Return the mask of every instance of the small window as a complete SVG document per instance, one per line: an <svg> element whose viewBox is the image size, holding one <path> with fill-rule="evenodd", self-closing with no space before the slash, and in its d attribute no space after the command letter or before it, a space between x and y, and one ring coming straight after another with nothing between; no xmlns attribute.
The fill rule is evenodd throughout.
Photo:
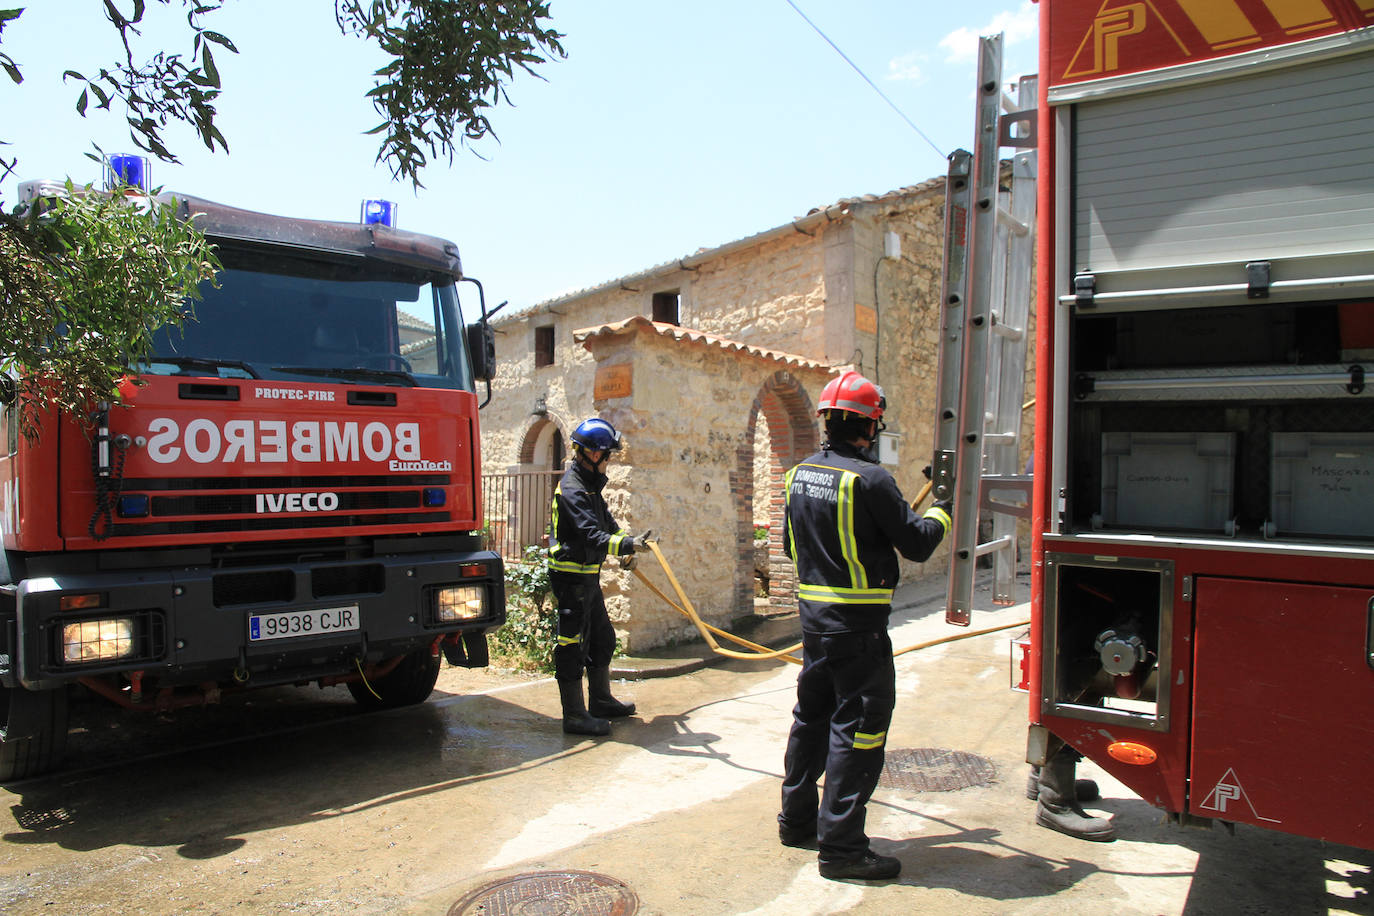
<svg viewBox="0 0 1374 916"><path fill-rule="evenodd" d="M539 368L554 365L554 325L535 327L535 367Z"/></svg>
<svg viewBox="0 0 1374 916"><path fill-rule="evenodd" d="M653 322L679 325L679 311L680 295L678 291L668 291L653 294L652 302Z"/></svg>

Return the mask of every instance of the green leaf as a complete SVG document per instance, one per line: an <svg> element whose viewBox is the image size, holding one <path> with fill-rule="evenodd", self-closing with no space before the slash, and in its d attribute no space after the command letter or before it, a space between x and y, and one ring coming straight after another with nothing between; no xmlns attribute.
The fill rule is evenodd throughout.
<svg viewBox="0 0 1374 916"><path fill-rule="evenodd" d="M221 84L219 74L216 68L208 44L202 48L202 62L206 76L210 85L216 88L220 88Z"/></svg>
<svg viewBox="0 0 1374 916"><path fill-rule="evenodd" d="M76 106L77 112L83 117L85 116L88 103L88 92L84 88L78 99Z"/></svg>
<svg viewBox="0 0 1374 916"><path fill-rule="evenodd" d="M233 53L238 53L238 50L232 41L226 36L220 33L208 30L205 30L200 33L207 40L220 45Z"/></svg>

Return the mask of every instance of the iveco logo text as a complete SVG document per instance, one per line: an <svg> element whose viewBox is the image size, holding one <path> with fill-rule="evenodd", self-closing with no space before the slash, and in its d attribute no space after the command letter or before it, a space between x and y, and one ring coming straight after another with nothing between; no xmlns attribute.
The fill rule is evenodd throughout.
<svg viewBox="0 0 1374 916"><path fill-rule="evenodd" d="M256 513L303 512L325 512L337 510L339 501L338 494L331 492L316 493L256 494Z"/></svg>
<svg viewBox="0 0 1374 916"><path fill-rule="evenodd" d="M359 460L360 454L374 462L422 460L419 424L371 422L361 427L357 422L299 421L291 423L281 420L229 420L220 425L211 419L199 418L187 423L184 430L172 418L155 418L149 422L148 455L157 463L176 462L183 453L192 461L203 464L218 461L226 463L351 462Z"/></svg>

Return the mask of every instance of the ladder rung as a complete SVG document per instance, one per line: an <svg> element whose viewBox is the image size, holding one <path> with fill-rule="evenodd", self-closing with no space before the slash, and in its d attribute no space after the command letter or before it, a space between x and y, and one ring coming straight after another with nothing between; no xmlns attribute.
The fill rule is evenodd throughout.
<svg viewBox="0 0 1374 916"><path fill-rule="evenodd" d="M1014 539L1010 536L1006 536L981 544L977 545L975 549L975 556L983 556L998 551L1010 548L1014 544Z"/></svg>
<svg viewBox="0 0 1374 916"><path fill-rule="evenodd" d="M1015 217L1008 211L1000 207L997 212L998 220L1004 225L1008 226L1014 234L1019 237L1023 237L1029 234L1031 227Z"/></svg>
<svg viewBox="0 0 1374 916"><path fill-rule="evenodd" d="M1018 437L1016 433L1008 432L1002 433L985 433L983 437L985 444L998 445L1003 445L1015 443Z"/></svg>

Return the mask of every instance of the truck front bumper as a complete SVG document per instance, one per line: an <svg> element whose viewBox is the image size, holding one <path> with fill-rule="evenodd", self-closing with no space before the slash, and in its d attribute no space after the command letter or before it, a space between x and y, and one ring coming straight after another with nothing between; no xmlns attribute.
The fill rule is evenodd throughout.
<svg viewBox="0 0 1374 916"><path fill-rule="evenodd" d="M481 634L505 620L504 570L500 556L486 551L456 555L448 552L380 556L360 561L309 560L227 568L209 566L61 573L26 579L19 583L15 605L14 653L4 682L41 690L81 678L135 671L164 687L212 682L262 686L335 677L427 646L455 658L456 634ZM467 658L480 655L469 636Z"/></svg>

